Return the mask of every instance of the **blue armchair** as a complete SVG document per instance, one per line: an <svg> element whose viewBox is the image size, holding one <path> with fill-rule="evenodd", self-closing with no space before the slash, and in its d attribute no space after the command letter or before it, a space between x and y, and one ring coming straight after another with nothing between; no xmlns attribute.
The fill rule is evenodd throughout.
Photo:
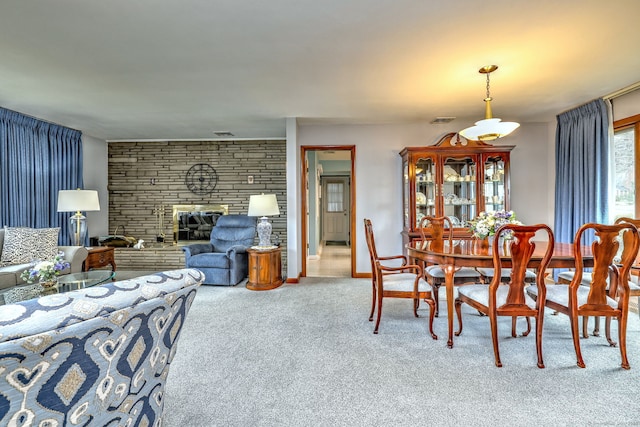
<svg viewBox="0 0 640 427"><path fill-rule="evenodd" d="M248 255L246 250L253 244L256 233L256 217L251 217L244 215L224 215L219 217L211 232L210 243L194 244L182 247L185 254L185 263L188 268L195 268L203 272L205 276L204 284L234 286L248 276Z"/></svg>

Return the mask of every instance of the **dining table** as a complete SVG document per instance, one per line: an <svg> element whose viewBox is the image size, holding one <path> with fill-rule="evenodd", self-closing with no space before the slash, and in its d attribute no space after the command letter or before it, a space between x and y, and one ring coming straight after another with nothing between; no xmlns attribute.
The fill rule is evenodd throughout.
<svg viewBox="0 0 640 427"><path fill-rule="evenodd" d="M408 257L424 265L432 265L436 264L442 267L444 273L447 304L448 338L447 346L453 349L454 295L454 276L456 271L463 267L493 267L493 249L485 239L461 239L459 240L415 240L407 244L406 248ZM547 268L575 268L574 244L570 243L555 242L552 257ZM536 269L544 256L548 243L547 241L536 241L535 249L527 268ZM508 241L497 242L503 267L510 268L510 251ZM584 268L593 267L593 258L590 246L583 246L581 250Z"/></svg>

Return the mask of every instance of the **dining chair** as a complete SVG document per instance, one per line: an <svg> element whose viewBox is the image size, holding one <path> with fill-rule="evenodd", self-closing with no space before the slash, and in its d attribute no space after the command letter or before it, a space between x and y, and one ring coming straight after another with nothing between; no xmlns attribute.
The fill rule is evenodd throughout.
<svg viewBox="0 0 640 427"><path fill-rule="evenodd" d="M419 228L423 242L430 242L430 245L439 245L443 248L446 241L449 246L453 245L453 224L450 218L446 216L438 217L426 216L421 219ZM442 266L438 265L423 265L426 280L430 284L435 305L435 317L438 317L439 311L439 288L445 283L445 274ZM467 283L475 283L479 281L481 277L479 272L475 268L469 267L461 267L455 270L454 279L454 285L459 285Z"/></svg>
<svg viewBox="0 0 640 427"><path fill-rule="evenodd" d="M569 317L578 367L584 368L585 364L581 353L578 320L579 316L602 316L607 317L606 337L611 347L617 345L611 338L609 325L612 317L618 319L618 337L622 361L621 366L625 369L630 369L626 349L626 333L628 313L629 291L628 277L630 269L636 258L640 244L640 238L634 226L628 223L609 225L593 223L588 223L581 226L575 236L573 246L575 261L575 274L570 284L556 284L546 288L546 306ZM582 284L584 266L583 261L583 237L586 232L595 233L595 239L591 246L594 263L589 287ZM542 288L531 286L527 291L533 298L540 297ZM624 246L619 263L617 257L621 241Z"/></svg>
<svg viewBox="0 0 640 427"><path fill-rule="evenodd" d="M373 333L377 335L381 318L383 298L406 298L413 299L413 309L415 317L419 317L417 309L422 298L429 306L429 331L433 339L437 339L437 335L433 331L433 323L435 311L435 306L429 286L423 277L422 268L418 265L408 263L408 259L405 255L379 256L377 252L372 224L370 219L364 219L365 234L370 256L372 268L372 306L369 321L372 321L375 310L377 309L377 317ZM388 263L395 262L402 264L398 266L386 265L382 262Z"/></svg>
<svg viewBox="0 0 640 427"><path fill-rule="evenodd" d="M455 302L456 313L458 317L459 329L455 336L460 336L463 327L461 311L461 305L465 303L489 317L496 367L502 367L499 353L497 316L508 316L512 318L512 336L516 338L515 322L518 316L534 317L536 321L536 337L537 363L538 368L544 368L542 349L542 338L544 314L545 290L545 271L552 257L554 245L554 235L550 228L545 224L529 225L506 224L500 227L496 233L497 238L507 233L512 233L513 237L504 247L497 245L492 246L493 266L496 273L488 286L482 283L458 287L458 297ZM527 268L534 252L536 244L532 239L541 238L544 234L548 243L544 256L537 267L536 284L539 294L537 301L530 297L525 290L529 284L525 281ZM501 280L502 273L505 263L509 263L511 274L508 280Z"/></svg>
<svg viewBox="0 0 640 427"><path fill-rule="evenodd" d="M630 297L637 297L640 316L640 285L638 282L638 270L634 269L631 269L628 279ZM564 271L558 274L558 282L565 284L570 284L575 274L575 271L571 271ZM634 219L626 217L619 217L614 224L627 223L634 225L640 233L640 219ZM589 271L583 271L581 284L584 286L590 286L591 280L592 278L590 268ZM583 316L583 337L587 339L589 335L587 330L588 320L589 316ZM595 336L599 336L599 317L594 317L594 329L592 333ZM634 265L640 264L640 260L636 259ZM626 246L622 249L629 250L630 246Z"/></svg>

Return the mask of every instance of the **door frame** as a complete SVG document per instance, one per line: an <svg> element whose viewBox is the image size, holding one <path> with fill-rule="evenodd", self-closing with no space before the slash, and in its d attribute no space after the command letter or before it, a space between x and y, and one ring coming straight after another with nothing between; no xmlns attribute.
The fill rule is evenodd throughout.
<svg viewBox="0 0 640 427"><path fill-rule="evenodd" d="M308 230L307 217L308 219L307 198L308 179L307 160L307 152L312 151L349 151L351 164L349 177L350 179L350 213L349 224L351 259L351 277L355 277L356 254L355 231L356 205L355 207L356 194L355 190L356 186L355 177L355 145L335 146L337 145L321 145L317 146L301 146L301 192L300 196L301 204L301 242L302 254L301 277L307 277L307 260Z"/></svg>

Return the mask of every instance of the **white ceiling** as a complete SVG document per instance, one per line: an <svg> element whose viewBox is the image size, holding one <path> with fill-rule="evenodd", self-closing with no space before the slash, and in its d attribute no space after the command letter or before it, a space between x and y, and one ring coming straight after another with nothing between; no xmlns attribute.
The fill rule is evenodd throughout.
<svg viewBox="0 0 640 427"><path fill-rule="evenodd" d="M482 65L497 64L500 68L490 76L494 115L504 120L524 122L551 121L559 113L640 81L640 0L125 0L2 0L0 11L0 106L70 127L104 140L155 139L216 139L215 131L230 131L238 138L276 138L285 136L285 117L299 117L303 123L339 123L428 122L439 116L455 116L459 129L469 126L484 115L485 77L477 72Z"/></svg>

